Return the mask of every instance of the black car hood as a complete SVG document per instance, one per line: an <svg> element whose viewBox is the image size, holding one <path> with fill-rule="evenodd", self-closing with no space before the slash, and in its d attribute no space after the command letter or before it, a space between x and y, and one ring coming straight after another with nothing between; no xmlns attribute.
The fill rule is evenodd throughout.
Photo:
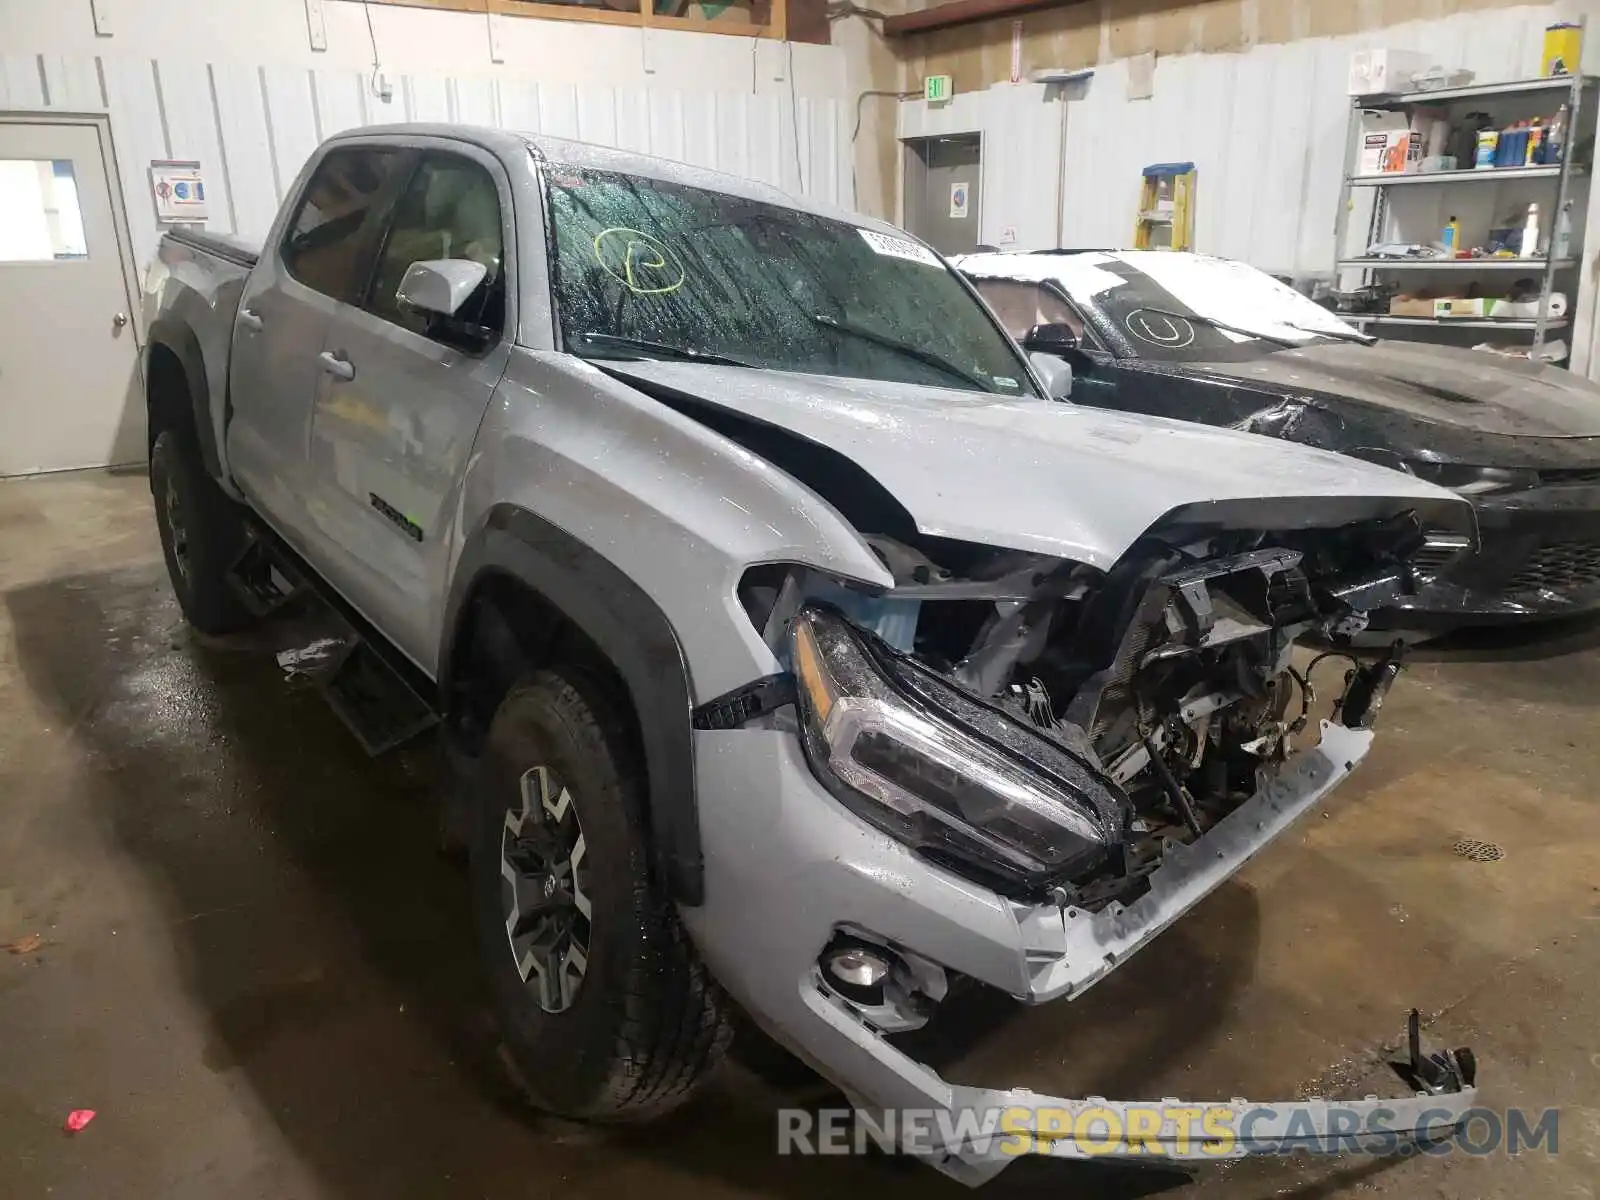
<svg viewBox="0 0 1600 1200"><path fill-rule="evenodd" d="M1600 387L1564 369L1502 359L1483 352L1415 343L1381 341L1371 345L1342 342L1321 342L1275 352L1249 362L1185 364L1195 372L1248 383L1290 398L1315 393L1382 410L1426 424L1500 437L1571 438L1600 437Z"/></svg>

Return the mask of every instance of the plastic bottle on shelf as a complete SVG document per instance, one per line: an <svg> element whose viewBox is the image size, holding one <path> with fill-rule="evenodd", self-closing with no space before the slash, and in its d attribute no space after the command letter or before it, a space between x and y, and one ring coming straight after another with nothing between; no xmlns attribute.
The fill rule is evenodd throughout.
<svg viewBox="0 0 1600 1200"><path fill-rule="evenodd" d="M1460 224L1458 218L1452 214L1442 229L1441 241L1445 249L1453 256L1459 253L1461 249L1460 240Z"/></svg>
<svg viewBox="0 0 1600 1200"><path fill-rule="evenodd" d="M1520 258L1529 259L1538 257L1539 226L1539 209L1537 203L1529 203L1525 224L1523 230L1519 254Z"/></svg>
<svg viewBox="0 0 1600 1200"><path fill-rule="evenodd" d="M1550 166L1560 164L1565 149L1569 111L1568 106L1563 103L1552 121L1542 149L1542 161Z"/></svg>
<svg viewBox="0 0 1600 1200"><path fill-rule="evenodd" d="M1546 132L1539 118L1534 118L1528 130L1522 165L1527 166L1533 166L1541 162L1541 153L1544 139Z"/></svg>
<svg viewBox="0 0 1600 1200"><path fill-rule="evenodd" d="M1490 128L1478 132L1476 142L1476 151L1473 165L1475 169L1489 169L1495 167L1500 135L1498 130Z"/></svg>
<svg viewBox="0 0 1600 1200"><path fill-rule="evenodd" d="M1550 258L1561 261L1571 256L1572 230L1571 215L1572 201L1568 200L1562 206L1556 222L1550 248Z"/></svg>

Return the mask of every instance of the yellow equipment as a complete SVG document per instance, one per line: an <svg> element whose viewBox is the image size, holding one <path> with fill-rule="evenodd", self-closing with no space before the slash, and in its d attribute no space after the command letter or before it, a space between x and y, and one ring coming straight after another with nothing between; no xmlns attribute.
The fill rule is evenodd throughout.
<svg viewBox="0 0 1600 1200"><path fill-rule="evenodd" d="M1197 173L1193 162L1153 164L1144 168L1140 202L1134 239L1135 249L1166 249L1184 251L1192 248L1194 202Z"/></svg>

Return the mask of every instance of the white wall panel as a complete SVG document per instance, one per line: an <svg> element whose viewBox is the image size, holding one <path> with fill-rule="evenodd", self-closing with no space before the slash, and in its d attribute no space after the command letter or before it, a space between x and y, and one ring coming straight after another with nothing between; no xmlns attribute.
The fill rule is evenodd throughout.
<svg viewBox="0 0 1600 1200"><path fill-rule="evenodd" d="M44 102L51 107L74 111L93 111L103 109L106 103L99 76L97 59L72 57L57 54L39 55L46 82L47 95Z"/></svg>
<svg viewBox="0 0 1600 1200"><path fill-rule="evenodd" d="M225 69L218 67L212 73L221 144L226 147L228 178L237 233L246 237L264 237L278 209L278 186L264 92L258 70ZM119 156L124 162L124 187L127 195L130 225L153 220L141 181L132 177L127 152L119 149ZM146 265L145 258L137 259L141 271Z"/></svg>
<svg viewBox="0 0 1600 1200"><path fill-rule="evenodd" d="M356 72L333 70L319 70L312 73L311 83L318 126L324 138L349 129L362 127L370 123L368 116L368 76Z"/></svg>
<svg viewBox="0 0 1600 1200"><path fill-rule="evenodd" d="M4 53L0 55L0 108L24 109L41 107L46 103L41 61L35 55Z"/></svg>
<svg viewBox="0 0 1600 1200"><path fill-rule="evenodd" d="M222 232L235 232L229 179L214 111L211 73L206 63L170 62L159 69L158 80L169 146L184 148L176 157L199 162L205 182L210 217L208 228Z"/></svg>
<svg viewBox="0 0 1600 1200"><path fill-rule="evenodd" d="M454 120L446 78L429 75L409 75L401 78L397 91L402 104L402 113L385 119L445 123Z"/></svg>
<svg viewBox="0 0 1600 1200"><path fill-rule="evenodd" d="M387 76L395 97L386 105L370 91L370 72L341 67L251 66L190 60L7 54L0 57L0 103L15 107L110 111L137 268L146 269L160 237L148 188L148 162L156 158L199 159L212 201L207 228L255 239L263 238L300 169L321 140L343 130L404 120L459 121L578 138L675 158L752 177L841 206L848 204L846 102L800 94L796 110L786 87L765 93L703 92L579 83L412 74Z"/></svg>
<svg viewBox="0 0 1600 1200"><path fill-rule="evenodd" d="M531 133L543 132L539 86L531 81L495 81L499 124L505 128Z"/></svg>
<svg viewBox="0 0 1600 1200"><path fill-rule="evenodd" d="M312 88L312 72L301 68L266 66L258 71L269 136L269 145L277 199L281 200L291 187L302 166L321 140ZM245 230L240 232L253 236L265 231Z"/></svg>
<svg viewBox="0 0 1600 1200"><path fill-rule="evenodd" d="M481 79L451 79L450 86L454 99L455 120L462 123L494 127L500 124L496 113L494 85L492 81Z"/></svg>
<svg viewBox="0 0 1600 1200"><path fill-rule="evenodd" d="M166 141L153 61L144 59L104 61L103 70L113 137L126 199L127 214L136 265L141 271L153 258L158 239L153 202L149 189L148 162L172 157Z"/></svg>
<svg viewBox="0 0 1600 1200"><path fill-rule="evenodd" d="M573 84L551 83L539 83L538 88L540 117L541 123L538 131L549 136L575 139L580 137L579 122L578 88Z"/></svg>

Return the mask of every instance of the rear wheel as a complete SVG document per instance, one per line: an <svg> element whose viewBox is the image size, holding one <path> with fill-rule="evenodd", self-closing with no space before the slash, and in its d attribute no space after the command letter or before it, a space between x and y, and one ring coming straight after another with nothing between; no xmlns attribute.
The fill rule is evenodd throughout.
<svg viewBox="0 0 1600 1200"><path fill-rule="evenodd" d="M159 431L151 448L150 481L161 542L173 588L187 621L204 634L224 634L248 625L253 617L227 579L227 572L245 544L245 528L234 503L206 473L193 438L182 429L169 427Z"/></svg>
<svg viewBox="0 0 1600 1200"><path fill-rule="evenodd" d="M534 674L510 690L495 714L488 736L470 856L474 914L493 1004L521 1084L539 1107L572 1118L641 1121L664 1113L686 1101L721 1056L730 1037L724 998L693 951L673 908L651 879L644 819L643 782L625 728L599 680L571 668Z"/></svg>

